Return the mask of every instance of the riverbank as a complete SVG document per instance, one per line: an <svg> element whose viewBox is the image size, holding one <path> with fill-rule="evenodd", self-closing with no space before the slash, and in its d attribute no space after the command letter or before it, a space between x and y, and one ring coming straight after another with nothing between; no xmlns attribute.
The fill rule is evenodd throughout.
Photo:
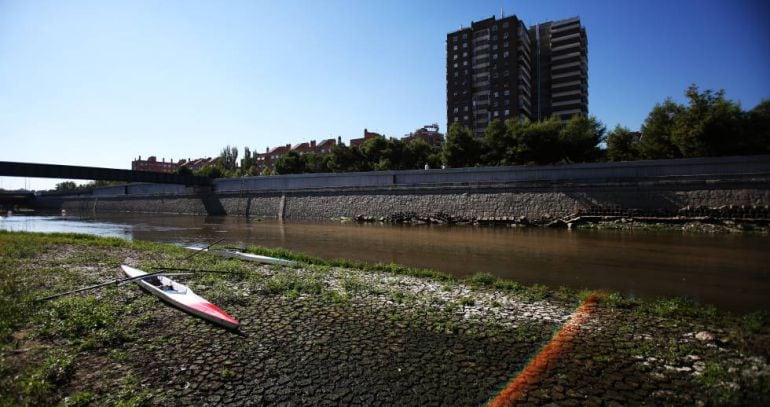
<svg viewBox="0 0 770 407"><path fill-rule="evenodd" d="M770 400L770 330L766 313L735 315L674 298L640 303L612 294L595 297L591 293L522 285L483 274L460 280L435 272L392 265L369 266L343 261L325 261L279 250L250 248L257 253L293 258L302 264L293 268L248 263L201 254L188 261L177 260L190 253L174 246L72 235L48 235L0 232L0 356L0 405L84 405L88 403L107 405L222 405L295 403L300 404L477 405L494 399L499 394L536 404L557 403L686 404L767 404ZM38 304L31 299L117 277L121 263L147 268L158 265L227 271L234 274L207 274L178 278L242 322L242 335L232 334L176 311L131 285Z"/></svg>

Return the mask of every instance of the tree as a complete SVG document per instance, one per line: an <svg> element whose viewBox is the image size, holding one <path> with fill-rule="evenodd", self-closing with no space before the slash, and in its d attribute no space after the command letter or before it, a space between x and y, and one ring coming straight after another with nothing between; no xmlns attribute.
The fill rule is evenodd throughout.
<svg viewBox="0 0 770 407"><path fill-rule="evenodd" d="M64 181L66 182L57 183L55 187L56 192L57 191L72 191L77 189L77 186L75 182L71 181Z"/></svg>
<svg viewBox="0 0 770 407"><path fill-rule="evenodd" d="M656 104L645 120L641 128L642 136L638 145L639 154L642 159L653 159L676 158L682 157L681 151L673 142L671 138L675 125L676 118L685 110L685 107L672 101L669 97L661 104Z"/></svg>
<svg viewBox="0 0 770 407"><path fill-rule="evenodd" d="M671 142L678 147L682 157L695 157L728 155L746 153L746 142L741 135L742 119L742 112L739 105L724 97L724 90L717 91L707 90L699 92L697 85L691 85L686 92L689 104L674 117L674 125L671 132Z"/></svg>
<svg viewBox="0 0 770 407"><path fill-rule="evenodd" d="M191 169L189 167L185 166L179 166L175 171L176 174L181 175L192 175L193 173Z"/></svg>
<svg viewBox="0 0 770 407"><path fill-rule="evenodd" d="M512 138L512 143L508 150L509 159L511 163L520 164L549 164L558 162L563 159L563 155L560 145L560 132L563 126L560 120L554 116L544 121L531 122L527 121L516 128L516 132L511 134Z"/></svg>
<svg viewBox="0 0 770 407"><path fill-rule="evenodd" d="M330 171L328 166L329 160L329 156L320 154L313 153L309 153L302 156L305 162L306 172L315 173L325 173Z"/></svg>
<svg viewBox="0 0 770 407"><path fill-rule="evenodd" d="M484 137L482 141L482 148L481 163L484 165L504 165L508 164L507 159L507 155L508 149L512 143L511 136L505 123L498 119L490 121L485 131Z"/></svg>
<svg viewBox="0 0 770 407"><path fill-rule="evenodd" d="M417 138L405 143L405 157L403 165L403 169L417 169L424 168L425 164L427 164L432 168L437 168L441 167L440 149L437 148L430 145L422 139Z"/></svg>
<svg viewBox="0 0 770 407"><path fill-rule="evenodd" d="M366 171L369 169L364 157L358 148L351 148L341 144L333 146L328 163L328 168L334 172L355 172Z"/></svg>
<svg viewBox="0 0 770 407"><path fill-rule="evenodd" d="M365 140L359 147L360 152L368 165L367 166L371 168L377 169L377 165L383 157L388 147L388 140L383 137L376 137Z"/></svg>
<svg viewBox="0 0 770 407"><path fill-rule="evenodd" d="M245 146L244 149L244 154L242 160L241 158L240 167L243 173L253 175L253 167L255 163L255 157L252 153L249 148Z"/></svg>
<svg viewBox="0 0 770 407"><path fill-rule="evenodd" d="M219 166L213 165L209 165L202 168L195 172L195 175L207 177L212 178L223 178L224 174L223 170Z"/></svg>
<svg viewBox="0 0 770 407"><path fill-rule="evenodd" d="M638 140L635 134L628 129L628 128L618 125L608 134L607 141L607 154L610 161L629 161L639 159L639 153L637 149L637 144Z"/></svg>
<svg viewBox="0 0 770 407"><path fill-rule="evenodd" d="M223 169L230 171L235 171L237 167L238 148L227 145L221 152L219 157Z"/></svg>
<svg viewBox="0 0 770 407"><path fill-rule="evenodd" d="M770 153L770 100L763 100L750 111L745 114L744 125L744 130L743 132L746 136L746 154L765 154Z"/></svg>
<svg viewBox="0 0 770 407"><path fill-rule="evenodd" d="M464 167L476 165L480 160L480 156L481 144L474 137L469 129L457 123L453 123L450 127L442 150L443 162L450 167Z"/></svg>
<svg viewBox="0 0 770 407"><path fill-rule="evenodd" d="M275 164L275 172L278 174L297 174L306 172L306 164L303 156L295 151L291 151L286 154L281 156Z"/></svg>
<svg viewBox="0 0 770 407"><path fill-rule="evenodd" d="M597 161L601 154L599 144L605 141L605 137L606 127L593 116L577 115L573 115L564 125L559 132L558 144L560 145L560 151L562 156L559 162L571 163L576 162L586 162Z"/></svg>

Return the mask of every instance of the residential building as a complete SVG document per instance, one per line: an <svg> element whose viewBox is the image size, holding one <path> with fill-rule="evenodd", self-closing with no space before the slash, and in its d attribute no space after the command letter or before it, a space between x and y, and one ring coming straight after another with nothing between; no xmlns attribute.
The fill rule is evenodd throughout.
<svg viewBox="0 0 770 407"><path fill-rule="evenodd" d="M140 155L138 158L132 161L132 170L137 171L144 171L155 172L172 173L178 168L178 164L173 163L173 160L166 162L164 157L161 162L157 160L156 156L149 156L146 160L142 160Z"/></svg>
<svg viewBox="0 0 770 407"><path fill-rule="evenodd" d="M529 28L514 15L497 19L493 17L475 22L470 26L448 34L446 43L447 59L446 79L447 87L447 110L448 126L456 122L471 129L475 135L481 136L489 122L495 119L538 120L555 114L564 119L575 113L587 113L587 43L585 31L578 17L560 21L541 24Z"/></svg>
<svg viewBox="0 0 770 407"><path fill-rule="evenodd" d="M534 62L533 77L533 111L532 119L541 120L553 116L565 120L576 114L588 114L588 85L587 40L586 32L577 16L564 20L539 24L530 28L530 35L533 41L533 58Z"/></svg>
<svg viewBox="0 0 770 407"><path fill-rule="evenodd" d="M384 137L384 136L378 133L374 132L369 132L368 129L364 129L364 136L361 138L351 139L350 142L350 147L360 147L361 144L365 141L372 138L380 137Z"/></svg>
<svg viewBox="0 0 770 407"><path fill-rule="evenodd" d="M439 147L443 144L444 140L444 135L439 132L439 128L438 124L434 123L434 124L424 126L404 136L403 140L407 142L417 139L421 139L431 146L435 146Z"/></svg>

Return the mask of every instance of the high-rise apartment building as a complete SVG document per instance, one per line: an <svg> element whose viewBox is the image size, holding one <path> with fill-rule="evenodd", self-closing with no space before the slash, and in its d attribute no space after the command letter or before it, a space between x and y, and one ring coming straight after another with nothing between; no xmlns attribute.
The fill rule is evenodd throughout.
<svg viewBox="0 0 770 407"><path fill-rule="evenodd" d="M477 135L481 135L489 122L495 119L542 119L552 115L566 118L576 113L587 113L587 45L585 31L578 18L541 24L529 28L515 16L498 19L494 17L472 23L469 27L447 34L447 109L448 125L457 122L471 129Z"/></svg>

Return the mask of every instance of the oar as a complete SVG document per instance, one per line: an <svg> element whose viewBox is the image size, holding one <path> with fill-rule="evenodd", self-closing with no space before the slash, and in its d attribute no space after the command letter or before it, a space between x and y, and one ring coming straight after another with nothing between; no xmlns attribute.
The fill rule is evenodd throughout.
<svg viewBox="0 0 770 407"><path fill-rule="evenodd" d="M102 287L114 284L114 285L118 286L126 282L143 279L154 275L163 274L167 274L163 271L154 272L145 274L140 276L131 277L123 279L117 279L113 281L98 284L69 291L57 294L50 296L37 299L34 301L41 302L46 301L68 295Z"/></svg>
<svg viewBox="0 0 770 407"><path fill-rule="evenodd" d="M211 270L190 269L186 268L162 267L152 267L153 270L181 271L186 271L185 275L186 274L203 273L209 273L230 274L244 274L247 272L235 271ZM162 272L156 272L152 274L162 273Z"/></svg>
<svg viewBox="0 0 770 407"><path fill-rule="evenodd" d="M190 255L180 259L180 261L184 261L188 260L198 254L207 250L217 244L225 240L225 238L222 238L209 245L202 249L196 251Z"/></svg>

